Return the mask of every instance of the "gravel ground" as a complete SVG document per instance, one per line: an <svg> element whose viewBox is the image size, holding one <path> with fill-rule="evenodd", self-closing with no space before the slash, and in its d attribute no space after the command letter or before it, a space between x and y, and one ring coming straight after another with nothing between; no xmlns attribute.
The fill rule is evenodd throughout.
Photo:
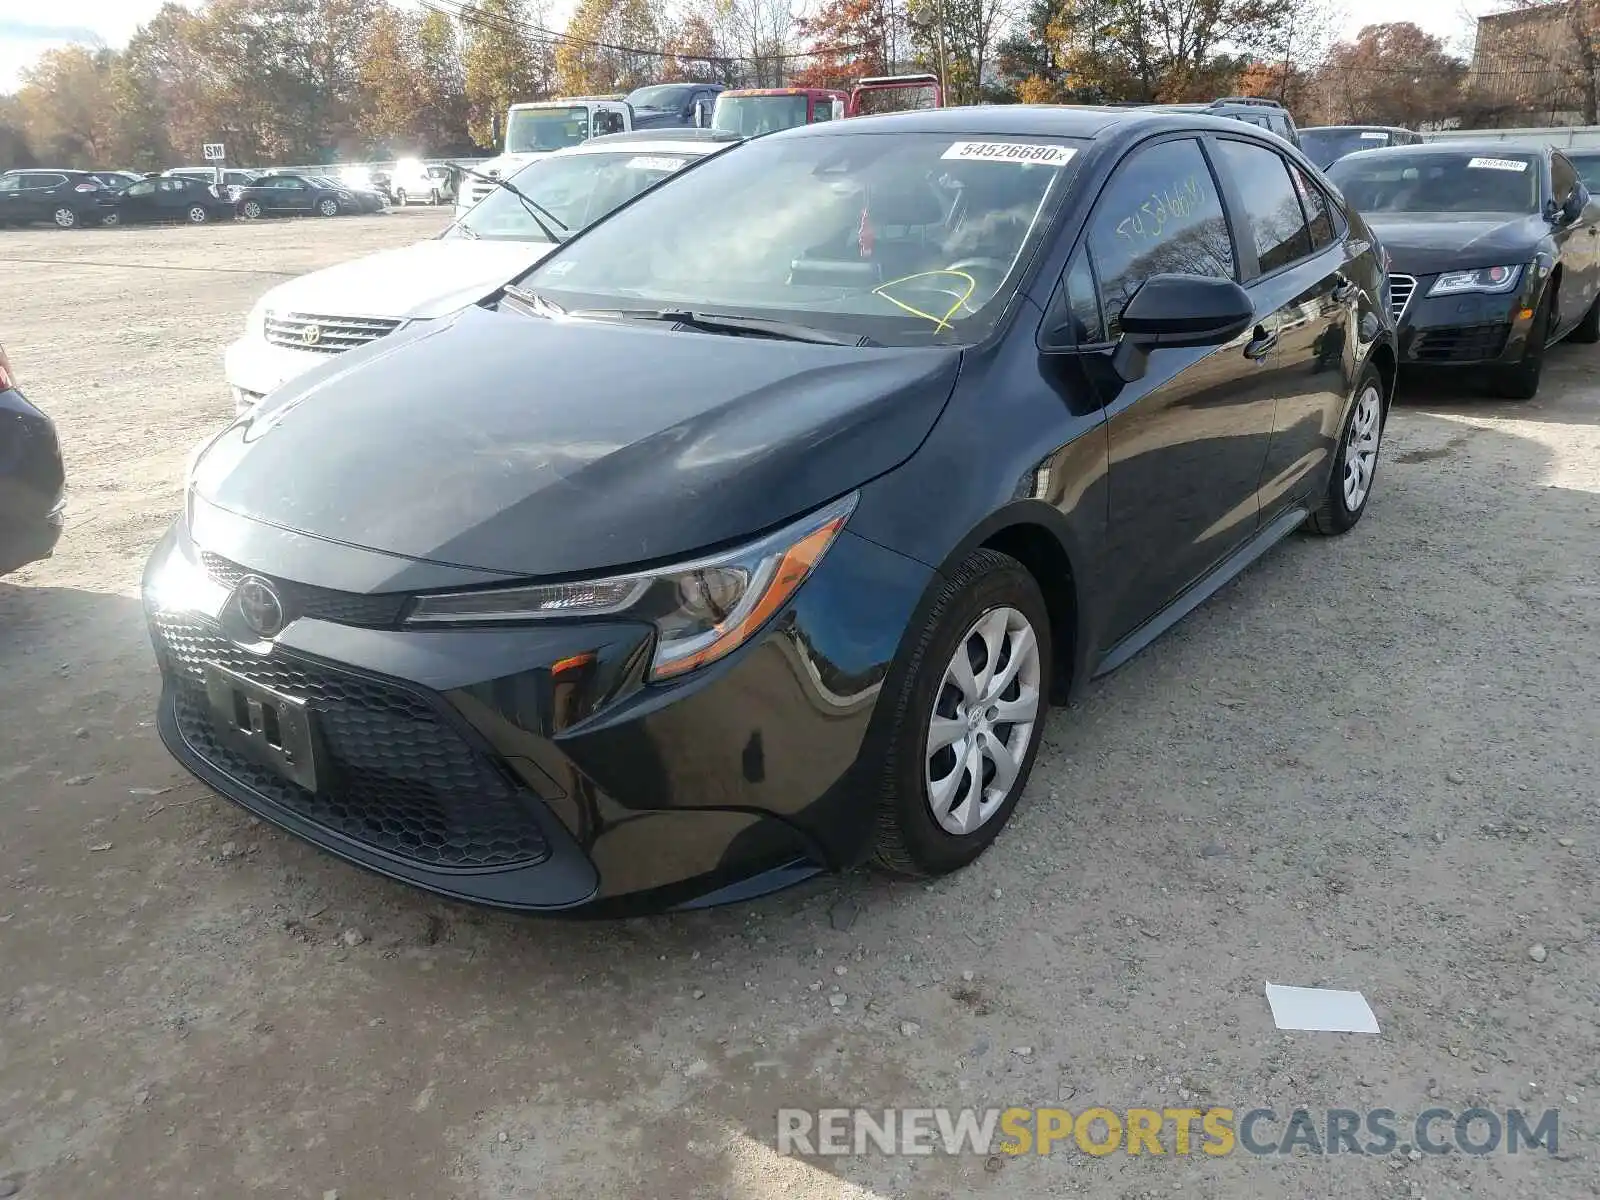
<svg viewBox="0 0 1600 1200"><path fill-rule="evenodd" d="M177 508L185 452L229 415L219 358L253 301L279 278L432 233L443 216L418 210L386 217L137 231L0 234L0 330L29 394L59 420L74 499L58 556L0 582L0 1196L91 1197L883 1197L1589 1197L1600 1179L1599 786L1600 396L1595 348L1557 348L1539 401L1514 406L1443 389L1405 395L1391 423L1371 513L1346 539L1293 538L1134 663L1052 718L1030 789L1010 829L975 867L931 886L837 877L736 909L619 924L532 922L461 908L365 875L250 819L179 772L150 728L157 683L136 600L142 558ZM778 1107L1056 1105L1255 1107L1309 1109L1385 1107L1408 1119L1428 1107L1561 1109L1559 1154L1423 1157L1089 1156L792 1158L774 1150ZM1361 989L1383 1024L1379 1037L1275 1031L1262 981Z"/></svg>

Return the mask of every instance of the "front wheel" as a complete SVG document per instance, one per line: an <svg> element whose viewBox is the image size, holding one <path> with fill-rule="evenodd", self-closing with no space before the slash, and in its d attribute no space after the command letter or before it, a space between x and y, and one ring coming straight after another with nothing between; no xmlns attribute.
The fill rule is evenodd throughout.
<svg viewBox="0 0 1600 1200"><path fill-rule="evenodd" d="M246 220L257 220L263 215L263 208L257 200L247 200L241 205L240 212Z"/></svg>
<svg viewBox="0 0 1600 1200"><path fill-rule="evenodd" d="M71 207L61 206L54 211L53 216L54 224L63 229L70 229L76 227L79 223L78 215Z"/></svg>
<svg viewBox="0 0 1600 1200"><path fill-rule="evenodd" d="M101 219L101 224L106 227L113 227L118 226L121 222L121 216L119 212L113 210L104 214Z"/></svg>
<svg viewBox="0 0 1600 1200"><path fill-rule="evenodd" d="M1554 306L1553 289L1548 289L1541 300L1527 334L1527 339L1522 358L1516 365L1497 369L1492 378L1493 391L1503 398L1517 400L1531 400L1538 392Z"/></svg>
<svg viewBox="0 0 1600 1200"><path fill-rule="evenodd" d="M198 225L206 223L210 217L209 211L203 204L193 204L187 211L187 218L190 223Z"/></svg>
<svg viewBox="0 0 1600 1200"><path fill-rule="evenodd" d="M317 209L320 215L326 218L336 217L339 213L339 206L338 201L328 198L319 202Z"/></svg>
<svg viewBox="0 0 1600 1200"><path fill-rule="evenodd" d="M884 767L876 782L878 815L874 860L881 869L903 876L938 876L967 865L987 849L1010 818L1029 777L1041 739L1053 664L1050 619L1038 582L1019 561L994 551L978 550L939 585L922 630L909 632L906 659L892 670L881 699L872 739Z"/></svg>
<svg viewBox="0 0 1600 1200"><path fill-rule="evenodd" d="M1385 416L1382 377L1370 362L1359 377L1354 400L1341 437L1327 488L1317 509L1310 515L1309 526L1314 531L1329 537L1345 533L1360 520L1370 499L1375 476Z"/></svg>

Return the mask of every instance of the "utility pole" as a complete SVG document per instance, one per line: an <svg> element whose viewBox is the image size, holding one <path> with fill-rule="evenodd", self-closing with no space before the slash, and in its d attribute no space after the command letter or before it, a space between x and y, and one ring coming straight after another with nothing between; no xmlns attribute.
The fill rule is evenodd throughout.
<svg viewBox="0 0 1600 1200"><path fill-rule="evenodd" d="M947 93L947 68L945 46L945 0L937 0L936 12L938 67L939 84L941 93Z"/></svg>

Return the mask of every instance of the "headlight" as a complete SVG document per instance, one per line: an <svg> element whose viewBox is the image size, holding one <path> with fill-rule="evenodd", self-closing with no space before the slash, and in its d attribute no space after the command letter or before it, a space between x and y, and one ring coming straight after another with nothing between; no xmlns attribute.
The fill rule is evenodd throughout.
<svg viewBox="0 0 1600 1200"><path fill-rule="evenodd" d="M1470 270L1446 272L1438 276L1427 293L1430 297L1472 292L1491 293L1505 293L1511 291L1520 279L1523 268L1519 265L1507 266L1497 266Z"/></svg>
<svg viewBox="0 0 1600 1200"><path fill-rule="evenodd" d="M651 621L659 631L650 675L655 679L668 678L716 661L744 643L791 598L829 548L856 505L855 493L747 546L658 571L586 581L420 596L407 619L409 624L466 624L627 615Z"/></svg>

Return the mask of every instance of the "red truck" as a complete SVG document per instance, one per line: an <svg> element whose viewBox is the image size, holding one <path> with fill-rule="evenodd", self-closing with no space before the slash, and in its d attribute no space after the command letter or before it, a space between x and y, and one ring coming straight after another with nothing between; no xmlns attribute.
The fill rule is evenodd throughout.
<svg viewBox="0 0 1600 1200"><path fill-rule="evenodd" d="M847 109L847 116L869 115L943 107L943 90L937 75L930 73L861 78L851 91Z"/></svg>
<svg viewBox="0 0 1600 1200"><path fill-rule="evenodd" d="M751 137L797 126L840 118L845 115L849 98L843 91L815 88L784 88L780 89L743 89L722 91L716 100L711 121L712 128Z"/></svg>

